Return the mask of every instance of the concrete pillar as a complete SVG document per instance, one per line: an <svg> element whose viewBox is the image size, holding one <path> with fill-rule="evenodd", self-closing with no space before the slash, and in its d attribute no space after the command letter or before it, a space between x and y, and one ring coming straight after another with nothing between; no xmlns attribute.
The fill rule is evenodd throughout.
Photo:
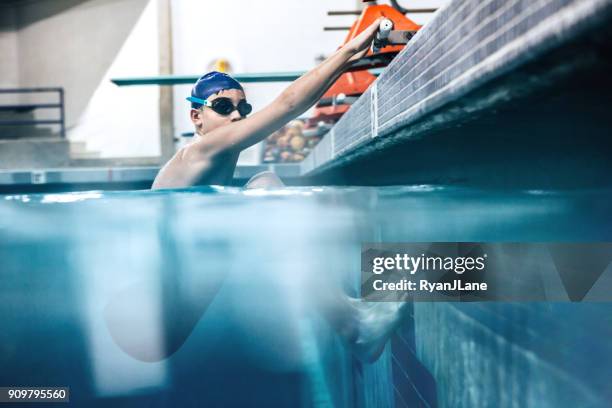
<svg viewBox="0 0 612 408"><path fill-rule="evenodd" d="M174 128L173 105L173 94L171 86L160 86L160 135L161 157L162 162L165 162L172 157L175 151L174 144ZM171 15L171 0L158 0L159 30L159 53L160 75L171 75L173 72L172 30Z"/></svg>

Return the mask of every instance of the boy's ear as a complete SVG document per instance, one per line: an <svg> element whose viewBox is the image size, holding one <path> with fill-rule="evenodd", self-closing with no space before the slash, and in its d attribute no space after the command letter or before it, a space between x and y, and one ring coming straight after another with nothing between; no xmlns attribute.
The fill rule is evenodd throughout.
<svg viewBox="0 0 612 408"><path fill-rule="evenodd" d="M201 111L197 109L193 109L193 107L190 112L190 117L191 119L194 124L201 120Z"/></svg>

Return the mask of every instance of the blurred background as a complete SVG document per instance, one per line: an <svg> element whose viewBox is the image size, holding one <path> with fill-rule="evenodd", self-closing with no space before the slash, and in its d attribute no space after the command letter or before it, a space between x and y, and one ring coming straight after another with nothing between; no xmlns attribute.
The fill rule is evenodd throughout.
<svg viewBox="0 0 612 408"><path fill-rule="evenodd" d="M312 2L277 0L258 2L243 0L214 1L179 0L10 0L0 4L0 169L115 166L156 166L164 163L179 146L187 142L193 129L189 117L189 106L185 98L190 93L190 85L119 87L111 82L111 78L137 78L170 75L198 76L213 69L236 73L302 72L311 68L342 44L356 15L327 15L332 10L360 10L365 4L358 0L341 0ZM245 84L246 95L257 111L269 103L287 86L287 82ZM446 0L415 0L408 5L420 11L406 16L424 25ZM261 143L243 152L238 165L260 164L265 156ZM286 161L298 161L301 157L285 156ZM268 161L283 161L278 154Z"/></svg>

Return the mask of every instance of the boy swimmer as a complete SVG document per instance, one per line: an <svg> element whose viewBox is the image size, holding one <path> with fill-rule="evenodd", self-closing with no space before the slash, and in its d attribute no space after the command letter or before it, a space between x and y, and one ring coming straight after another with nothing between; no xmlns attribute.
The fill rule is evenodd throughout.
<svg viewBox="0 0 612 408"><path fill-rule="evenodd" d="M212 72L205 75L197 81L188 100L192 103L190 116L195 128L194 142L182 148L161 168L153 183L152 189L189 187L195 185L229 185L232 180L238 158L241 151L259 142L314 105L343 72L350 63L365 56L374 40L382 18L379 18L365 30L317 66L296 80L277 97L273 102L250 117L251 107L246 100L246 95L241 85L227 74ZM281 181L273 172L264 172L256 175L247 183L246 188L259 188L284 186Z"/></svg>

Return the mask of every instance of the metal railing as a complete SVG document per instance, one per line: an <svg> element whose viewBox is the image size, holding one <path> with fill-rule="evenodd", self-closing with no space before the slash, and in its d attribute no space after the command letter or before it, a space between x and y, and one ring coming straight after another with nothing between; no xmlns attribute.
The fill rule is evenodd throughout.
<svg viewBox="0 0 612 408"><path fill-rule="evenodd" d="M64 89L60 87L41 87L39 88L24 88L0 89L0 94L44 93L58 93L58 102L52 103L0 104L0 112L10 112L21 113L30 112L39 109L59 109L59 119L18 119L0 120L0 126L26 126L49 125L60 125L60 134L62 138L66 138L65 125L65 116L64 93Z"/></svg>

